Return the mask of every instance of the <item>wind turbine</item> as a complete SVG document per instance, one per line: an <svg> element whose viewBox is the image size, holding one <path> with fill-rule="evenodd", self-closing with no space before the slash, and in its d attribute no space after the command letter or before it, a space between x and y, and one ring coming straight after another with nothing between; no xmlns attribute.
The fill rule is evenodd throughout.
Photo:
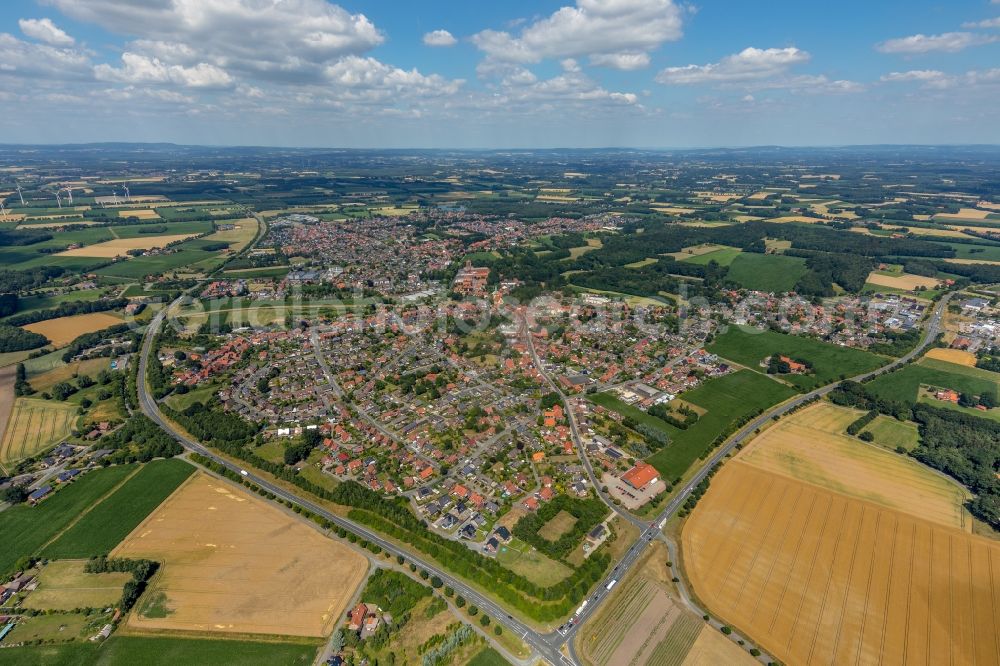
<svg viewBox="0 0 1000 666"><path fill-rule="evenodd" d="M126 199L126 201L131 201L129 190L126 183L123 180L122 186L124 190Z"/></svg>
<svg viewBox="0 0 1000 666"><path fill-rule="evenodd" d="M16 187L17 192L19 196L22 207L25 205L23 197L19 183Z"/></svg>
<svg viewBox="0 0 1000 666"><path fill-rule="evenodd" d="M117 196L117 192L114 188L112 191L113 193L113 197L114 205L119 205L119 201Z"/></svg>
<svg viewBox="0 0 1000 666"><path fill-rule="evenodd" d="M73 200L72 189L71 187L67 187L65 188L64 188L68 195L68 199L69 205L73 206Z"/></svg>
<svg viewBox="0 0 1000 666"><path fill-rule="evenodd" d="M0 212L5 222L7 219L7 214L6 210L4 206L4 202L0 199Z"/></svg>
<svg viewBox="0 0 1000 666"><path fill-rule="evenodd" d="M55 193L58 207L61 210L62 206L60 195L60 191L58 190L57 189Z"/></svg>

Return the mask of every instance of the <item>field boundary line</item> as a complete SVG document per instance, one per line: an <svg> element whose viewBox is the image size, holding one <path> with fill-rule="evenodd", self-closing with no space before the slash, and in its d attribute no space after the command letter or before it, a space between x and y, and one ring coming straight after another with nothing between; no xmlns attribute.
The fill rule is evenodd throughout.
<svg viewBox="0 0 1000 666"><path fill-rule="evenodd" d="M770 512L768 524L766 529L760 530L759 535L755 534L758 540L753 546L753 555L748 564L745 573L742 577L744 582L739 586L739 591L731 607L738 606L743 590L763 547L767 542L770 535L775 526L775 515L785 504L785 499L789 489L789 485L785 485L781 492L774 510ZM727 570L721 586L720 591L727 586L735 568L731 566ZM770 496L770 487L768 494ZM801 487L799 491L801 494Z"/></svg>
<svg viewBox="0 0 1000 666"><path fill-rule="evenodd" d="M739 593L737 597L737 604L742 603L742 599L751 576L750 576L765 544L770 539L766 536L755 552L746 576L741 584ZM773 571L776 563L782 554L779 547L775 553L767 570L767 574L762 580L761 588L754 605L754 611L751 615L751 621ZM778 544L783 544L787 536L796 512L793 511L784 525ZM806 486L798 486L798 491L794 499L790 504L796 506L801 495L805 490ZM808 516L818 494L813 493ZM767 531L767 535L770 535L773 524L773 520ZM780 503L784 506L784 492Z"/></svg>
<svg viewBox="0 0 1000 666"><path fill-rule="evenodd" d="M786 579L782 592L777 603L768 629L768 633L773 632L773 629L779 615L782 604L792 577L789 575ZM806 586L812 577L822 544L822 539L818 539L810 563L808 572L805 581ZM824 515L823 524L819 535L825 534L827 525L833 504L833 497L827 496L826 510ZM791 635L794 631L795 626L798 622L798 618L805 595L803 590L803 594L795 614L792 619L792 626L789 634Z"/></svg>
<svg viewBox="0 0 1000 666"><path fill-rule="evenodd" d="M835 561L842 542L841 534L842 535L844 520L847 514L850 503L843 500L843 508L840 518L840 526L835 537L835 541L831 564ZM807 597L805 591L809 589L809 583L812 579L812 574L816 571L814 566L805 585L799 607L796 613L796 624L789 636L787 647L790 647L798 626L798 622L801 612L803 606ZM816 636L821 624L821 620L825 598L832 576L832 570L827 577L827 584L824 590L824 597L820 601L819 614L816 619L815 626L812 631L812 638L809 645L814 645ZM822 541L817 550L817 554L821 551Z"/></svg>
<svg viewBox="0 0 1000 666"><path fill-rule="evenodd" d="M758 595L753 607L748 624L755 621L764 589L770 580L777 562L780 558L781 553L778 549L769 569L765 583L761 590L761 594ZM789 569L789 574L784 585L778 602L775 607L779 607L782 600L795 563L798 559L798 554L803 540L805 536L806 530L801 528L791 559L791 565ZM808 524L812 515L819 494L813 493L808 510L805 516L805 524ZM785 530L786 535L792 521L791 519Z"/></svg>
<svg viewBox="0 0 1000 666"><path fill-rule="evenodd" d="M886 577L887 581L884 602L884 606L886 610L886 615L883 621L880 639L879 656L879 660L884 659L886 631L889 623L888 618L889 601L891 596L892 586L892 575L895 568L896 557L895 554L896 543L898 538L899 526L900 522L897 516L893 516L894 524L892 540L892 544L889 550L890 556L889 570ZM860 650L859 655L858 661L860 661Z"/></svg>
<svg viewBox="0 0 1000 666"><path fill-rule="evenodd" d="M831 654L835 655L843 628L845 615L847 610L847 601L849 596L854 573L857 560L856 559L859 546L861 542L864 528L866 514L868 511L868 506L862 506L862 510L858 525L856 532L856 537L851 552L851 558L847 576L844 585L844 591L839 606L839 618L837 624L837 629L831 649ZM815 648L815 642L810 652L810 661L812 656L812 652ZM879 513L876 513L876 527L878 523Z"/></svg>
<svg viewBox="0 0 1000 666"><path fill-rule="evenodd" d="M916 534L917 526L915 522L911 528L911 543L909 563L909 569L907 579L907 593L906 616L904 626L905 627L903 645L903 663L906 663L907 658L911 610L912 598L913 567L916 548L912 545L916 543Z"/></svg>
<svg viewBox="0 0 1000 666"><path fill-rule="evenodd" d="M81 520L85 516L102 503L142 469L145 465L141 463L132 473L127 475L117 484L110 489L103 495L95 500L88 508L77 516L61 530L54 535L37 549L40 552L50 545Z"/></svg>
<svg viewBox="0 0 1000 666"><path fill-rule="evenodd" d="M873 556L870 561L867 578L865 598L862 616L858 634L857 645L857 655L854 661L858 663L861 657L863 644L864 632L868 617L868 610L871 598L871 586L876 560L875 556L880 552L878 547L879 539L879 530L882 519L882 512L876 513L876 522L874 530L873 551ZM837 639L834 649L834 655L840 639L840 630L838 629ZM840 624L842 629L843 623Z"/></svg>

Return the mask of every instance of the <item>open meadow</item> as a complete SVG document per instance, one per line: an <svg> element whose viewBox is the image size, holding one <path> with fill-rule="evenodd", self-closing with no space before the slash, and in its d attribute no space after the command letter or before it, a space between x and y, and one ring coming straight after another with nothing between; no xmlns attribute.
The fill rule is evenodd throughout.
<svg viewBox="0 0 1000 666"><path fill-rule="evenodd" d="M944 525L967 531L971 530L972 521L963 505L970 495L962 486L916 461L847 435L844 429L865 412L821 402L810 406L784 418L755 438L738 456L738 460L762 469L789 477Z"/></svg>
<svg viewBox="0 0 1000 666"><path fill-rule="evenodd" d="M915 664L1000 664L1000 594L1000 543L776 474L734 460L722 468L684 526L682 536L684 564L694 590L712 613L748 634L779 659L790 664L898 663Z"/></svg>
<svg viewBox="0 0 1000 666"><path fill-rule="evenodd" d="M972 367L968 367L926 357L899 370L879 377L866 385L870 391L886 399L913 403L917 401L922 386L952 389L956 391L978 395L989 393L995 397L1000 397L1000 374Z"/></svg>
<svg viewBox="0 0 1000 666"><path fill-rule="evenodd" d="M128 621L129 628L140 631L165 630L322 637L330 633L368 570L365 558L237 486L200 473L188 479L113 551L114 556L152 559L164 564Z"/></svg>
<svg viewBox="0 0 1000 666"><path fill-rule="evenodd" d="M62 560L49 562L45 565L38 577L39 587L29 595L24 604L25 607L40 610L72 610L76 608L103 608L115 605L121 597L124 585L132 579L132 574L123 572L114 572L95 574L85 572L86 560Z"/></svg>
<svg viewBox="0 0 1000 666"><path fill-rule="evenodd" d="M95 312L46 320L26 325L21 328L43 335L56 347L61 347L66 345L82 334L101 330L122 323L122 318L106 312Z"/></svg>
<svg viewBox="0 0 1000 666"><path fill-rule="evenodd" d="M75 405L39 399L22 397L16 399L0 444L0 467L9 466L18 461L32 456L56 444L70 435L77 418L77 409Z"/></svg>
<svg viewBox="0 0 1000 666"><path fill-rule="evenodd" d="M884 358L865 351L825 343L811 338L731 325L728 330L706 347L708 351L758 372L766 372L760 364L773 355L778 354L788 356L794 359L807 361L812 370L807 374L790 374L776 375L782 380L793 384L804 390L827 384L840 378L850 377L878 367L886 362Z"/></svg>
<svg viewBox="0 0 1000 666"><path fill-rule="evenodd" d="M804 259L775 254L748 253L739 254L732 259L727 276L728 280L735 282L745 288L764 291L782 292L792 290L798 281L807 271Z"/></svg>

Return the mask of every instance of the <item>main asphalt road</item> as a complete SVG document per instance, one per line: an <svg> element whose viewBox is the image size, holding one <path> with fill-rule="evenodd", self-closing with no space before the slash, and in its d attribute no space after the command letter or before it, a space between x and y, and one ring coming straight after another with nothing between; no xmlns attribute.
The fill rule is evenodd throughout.
<svg viewBox="0 0 1000 666"><path fill-rule="evenodd" d="M735 448L771 419L777 418L813 399L827 394L836 387L836 382L796 397L763 414L747 424L710 458L652 522L644 524L639 537L607 576L581 605L561 631L544 634L536 631L460 580L410 552L402 549L366 527L332 513L308 499L285 489L226 459L199 443L190 439L164 418L154 398L149 394L145 379L153 341L166 316L168 306L152 320L145 333L139 363L138 397L142 411L188 450L199 454L232 471L283 500L294 503L371 542L393 555L400 555L438 577L464 597L521 638L541 657L552 664L577 664L571 642L581 625L590 619L608 595L610 586L623 577L639 558L650 542L662 535L661 527L686 501L696 486ZM947 294L941 299L926 323L923 337L919 345L905 355L874 371L850 378L858 382L891 371L919 355L938 336L944 310L951 296ZM571 657L566 657L561 647L568 642ZM629 521L638 522L634 517L628 516Z"/></svg>

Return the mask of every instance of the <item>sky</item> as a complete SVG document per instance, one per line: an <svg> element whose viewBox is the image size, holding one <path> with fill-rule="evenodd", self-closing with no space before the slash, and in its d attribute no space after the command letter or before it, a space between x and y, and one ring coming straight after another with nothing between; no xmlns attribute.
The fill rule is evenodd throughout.
<svg viewBox="0 0 1000 666"><path fill-rule="evenodd" d="M409 0L2 0L0 12L0 143L170 142L190 144L386 148L687 147L901 143L941 144L1000 143L1000 0L692 0L563 0L559 1Z"/></svg>

